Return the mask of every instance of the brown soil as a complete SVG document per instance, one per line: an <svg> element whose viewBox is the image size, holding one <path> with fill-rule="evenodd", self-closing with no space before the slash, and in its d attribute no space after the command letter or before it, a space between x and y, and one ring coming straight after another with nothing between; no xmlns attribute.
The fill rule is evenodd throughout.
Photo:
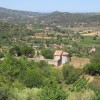
<svg viewBox="0 0 100 100"><path fill-rule="evenodd" d="M89 59L87 58L83 58L75 57L71 57L71 61L70 64L74 66L76 68L83 68L85 64L89 63Z"/></svg>

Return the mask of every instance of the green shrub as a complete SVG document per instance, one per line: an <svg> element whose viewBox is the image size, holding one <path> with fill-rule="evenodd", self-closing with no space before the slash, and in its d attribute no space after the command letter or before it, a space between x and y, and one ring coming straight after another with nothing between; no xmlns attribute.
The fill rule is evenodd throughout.
<svg viewBox="0 0 100 100"><path fill-rule="evenodd" d="M40 93L38 95L39 100L65 100L67 98L67 94L64 90L59 87L61 86L55 85L54 86L46 87L43 88L41 92L40 90Z"/></svg>
<svg viewBox="0 0 100 100"><path fill-rule="evenodd" d="M75 82L76 80L77 82L77 80L81 74L82 72L82 70L80 69L74 68L73 66L66 64L65 64L63 68L63 73L64 79L67 84L71 84Z"/></svg>
<svg viewBox="0 0 100 100"><path fill-rule="evenodd" d="M94 91L93 91L89 89L87 89L77 92L72 92L69 94L67 99L65 100L93 100L94 96L95 96ZM99 100L99 99L98 98L98 100Z"/></svg>
<svg viewBox="0 0 100 100"><path fill-rule="evenodd" d="M9 99L10 100L37 100L37 95L39 92L40 91L42 90L37 88L33 88L29 89L31 88L26 88L22 90L21 90L17 88L13 88L11 91L12 95Z"/></svg>
<svg viewBox="0 0 100 100"><path fill-rule="evenodd" d="M49 49L42 49L41 53L44 57L46 59L53 59L53 51Z"/></svg>

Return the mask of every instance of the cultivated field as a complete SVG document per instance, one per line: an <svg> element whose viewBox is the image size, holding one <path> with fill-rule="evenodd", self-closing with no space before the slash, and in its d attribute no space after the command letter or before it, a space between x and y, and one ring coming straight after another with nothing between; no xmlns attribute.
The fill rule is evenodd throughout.
<svg viewBox="0 0 100 100"><path fill-rule="evenodd" d="M75 57L71 57L71 61L70 64L74 66L76 68L83 68L85 64L89 63L89 59L87 58L81 58Z"/></svg>
<svg viewBox="0 0 100 100"><path fill-rule="evenodd" d="M83 34L83 33L80 35L87 36L93 36L97 35L100 36L100 31L96 32L87 33Z"/></svg>
<svg viewBox="0 0 100 100"><path fill-rule="evenodd" d="M33 38L44 39L51 39L51 37L41 36L30 36Z"/></svg>

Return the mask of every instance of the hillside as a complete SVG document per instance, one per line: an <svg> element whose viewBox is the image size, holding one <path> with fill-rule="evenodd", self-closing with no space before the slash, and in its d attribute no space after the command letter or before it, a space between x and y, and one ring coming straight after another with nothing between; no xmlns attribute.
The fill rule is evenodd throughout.
<svg viewBox="0 0 100 100"><path fill-rule="evenodd" d="M53 24L67 26L78 26L82 25L87 26L92 26L99 25L100 23L100 13L75 13L61 12L57 11L50 13L42 13L34 12L22 11L12 10L4 8L0 8L0 20L2 20L6 22L19 23L36 23L49 24Z"/></svg>
<svg viewBox="0 0 100 100"><path fill-rule="evenodd" d="M19 23L28 23L35 22L36 19L37 21L38 16L43 16L46 14L42 13L32 12L24 11L20 11L8 9L0 7L0 19L6 21L6 22Z"/></svg>
<svg viewBox="0 0 100 100"><path fill-rule="evenodd" d="M72 27L76 26L76 27L81 25L88 26L94 26L99 24L100 18L100 14L98 13L99 14L94 13L90 14L92 13L75 13L61 12L55 11L57 12L54 12L46 16L43 16L42 22L46 23L59 25L66 26L72 26Z"/></svg>

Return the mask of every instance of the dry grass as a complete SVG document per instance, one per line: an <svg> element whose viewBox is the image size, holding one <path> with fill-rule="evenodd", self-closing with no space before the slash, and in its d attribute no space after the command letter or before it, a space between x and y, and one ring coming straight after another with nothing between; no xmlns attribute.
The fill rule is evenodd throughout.
<svg viewBox="0 0 100 100"><path fill-rule="evenodd" d="M94 36L98 34L95 32L91 33L81 34L83 36Z"/></svg>
<svg viewBox="0 0 100 100"><path fill-rule="evenodd" d="M96 32L87 33L83 34L83 33L80 35L87 36L93 36L97 35L100 36L100 31Z"/></svg>
<svg viewBox="0 0 100 100"><path fill-rule="evenodd" d="M74 92L70 93L67 99L65 100L93 100L93 99L95 95L93 91L89 89L88 90L84 90L79 92Z"/></svg>
<svg viewBox="0 0 100 100"><path fill-rule="evenodd" d="M93 80L88 83L89 88L93 89L98 90L100 91L100 78L94 77Z"/></svg>
<svg viewBox="0 0 100 100"><path fill-rule="evenodd" d="M33 38L44 39L51 39L51 37L41 36L30 36Z"/></svg>
<svg viewBox="0 0 100 100"><path fill-rule="evenodd" d="M83 68L85 64L89 63L89 59L87 58L83 58L75 57L71 57L71 61L70 64L77 68Z"/></svg>

